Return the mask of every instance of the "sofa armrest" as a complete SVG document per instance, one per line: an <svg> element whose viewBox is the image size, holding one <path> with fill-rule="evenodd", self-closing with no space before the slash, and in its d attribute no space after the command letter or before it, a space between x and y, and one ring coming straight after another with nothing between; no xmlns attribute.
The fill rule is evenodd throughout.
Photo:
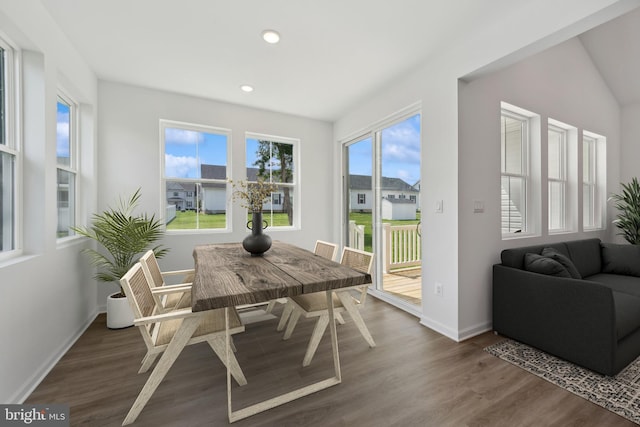
<svg viewBox="0 0 640 427"><path fill-rule="evenodd" d="M545 275L500 265L493 265L493 327L496 332L533 346L549 353L602 373L609 375L613 370L616 342L615 308L611 289L598 283L585 280L558 277Z"/></svg>

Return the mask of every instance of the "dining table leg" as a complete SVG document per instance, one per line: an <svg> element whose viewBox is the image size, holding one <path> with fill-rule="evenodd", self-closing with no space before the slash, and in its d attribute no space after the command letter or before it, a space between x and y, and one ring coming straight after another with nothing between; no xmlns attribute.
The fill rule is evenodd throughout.
<svg viewBox="0 0 640 427"><path fill-rule="evenodd" d="M235 411L233 410L232 401L232 391L231 372L229 368L229 360L231 349L229 327L229 308L225 308L226 348L228 417L230 423L240 420L276 407L308 395L328 388L341 383L341 371L339 357L338 345L332 291L328 290L326 294L330 321L329 322L334 369L334 376L297 389L287 393L266 400Z"/></svg>

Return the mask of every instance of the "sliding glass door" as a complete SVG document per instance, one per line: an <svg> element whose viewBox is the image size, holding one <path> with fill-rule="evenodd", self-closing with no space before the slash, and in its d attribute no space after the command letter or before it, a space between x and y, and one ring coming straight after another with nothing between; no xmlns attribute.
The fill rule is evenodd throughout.
<svg viewBox="0 0 640 427"><path fill-rule="evenodd" d="M344 224L346 245L375 253L375 290L403 304L421 305L421 243L420 190L421 186L420 171L420 114L416 113L374 129L344 144L345 171L343 191L345 203Z"/></svg>

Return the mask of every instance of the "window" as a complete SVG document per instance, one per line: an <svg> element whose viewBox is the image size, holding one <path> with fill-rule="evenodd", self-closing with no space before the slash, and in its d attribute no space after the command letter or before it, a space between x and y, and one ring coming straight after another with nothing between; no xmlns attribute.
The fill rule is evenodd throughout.
<svg viewBox="0 0 640 427"><path fill-rule="evenodd" d="M17 249L16 235L17 231L16 195L17 191L16 177L18 176L19 154L15 127L15 102L14 57L12 48L0 38L0 252L4 253Z"/></svg>
<svg viewBox="0 0 640 427"><path fill-rule="evenodd" d="M357 196L357 203L360 204L366 204L366 194L362 193L358 193Z"/></svg>
<svg viewBox="0 0 640 427"><path fill-rule="evenodd" d="M263 211L270 226L296 226L299 213L299 208L296 195L299 190L297 186L297 148L298 140L254 134L247 134L246 141L246 166L247 180L254 183L259 179L277 184L278 188L278 199L279 203L275 203L273 198L263 205Z"/></svg>
<svg viewBox="0 0 640 427"><path fill-rule="evenodd" d="M57 169L57 238L63 238L76 234L69 228L76 225L76 190L77 174L76 161L77 133L76 129L77 105L66 96L59 95L57 102L57 130L56 147Z"/></svg>
<svg viewBox="0 0 640 427"><path fill-rule="evenodd" d="M550 232L566 231L567 217L566 219L567 182L567 131L559 127L553 125L549 125L548 130L548 224Z"/></svg>
<svg viewBox="0 0 640 427"><path fill-rule="evenodd" d="M282 203L282 194L280 193L273 193L272 196L272 204L275 205L281 205Z"/></svg>
<svg viewBox="0 0 640 427"><path fill-rule="evenodd" d="M230 130L191 124L161 120L161 136L164 149L164 157L165 219L168 230L180 230L227 229L227 177L229 173L227 169L230 135Z"/></svg>
<svg viewBox="0 0 640 427"><path fill-rule="evenodd" d="M528 154L529 124L528 118L519 114L503 109L501 116L501 187L502 201L501 205L502 231L503 235L525 232L527 221L527 194L529 183L527 155Z"/></svg>
<svg viewBox="0 0 640 427"><path fill-rule="evenodd" d="M583 137L583 227L585 230L602 228L604 214L603 210L605 205L604 197L605 191L605 156L604 152L605 138L584 131Z"/></svg>

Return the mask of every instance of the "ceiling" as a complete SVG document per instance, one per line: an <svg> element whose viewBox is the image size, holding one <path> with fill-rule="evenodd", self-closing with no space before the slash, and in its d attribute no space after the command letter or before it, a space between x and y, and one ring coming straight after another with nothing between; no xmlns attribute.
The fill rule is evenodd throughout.
<svg viewBox="0 0 640 427"><path fill-rule="evenodd" d="M364 98L415 68L421 63L481 25L487 26L508 9L517 8L519 3L506 0L481 1L473 0L439 1L411 0L380 1L362 0L181 0L58 0L41 2L100 79L125 83L255 107L329 121L334 121ZM628 90L624 82L638 73L639 20L636 15L631 22L594 32L583 40L605 78L616 79L610 86L621 102L640 97ZM281 33L281 42L271 46L262 40L261 32L266 29L274 29ZM634 58L634 68L628 71L613 67L630 56ZM252 85L256 90L248 94L239 90L242 84ZM621 44L615 41L628 36L636 37ZM609 42L625 48L609 49Z"/></svg>
<svg viewBox="0 0 640 427"><path fill-rule="evenodd" d="M628 13L595 28L581 35L580 39L600 73L608 85L613 94L622 106L640 103L640 7Z"/></svg>

